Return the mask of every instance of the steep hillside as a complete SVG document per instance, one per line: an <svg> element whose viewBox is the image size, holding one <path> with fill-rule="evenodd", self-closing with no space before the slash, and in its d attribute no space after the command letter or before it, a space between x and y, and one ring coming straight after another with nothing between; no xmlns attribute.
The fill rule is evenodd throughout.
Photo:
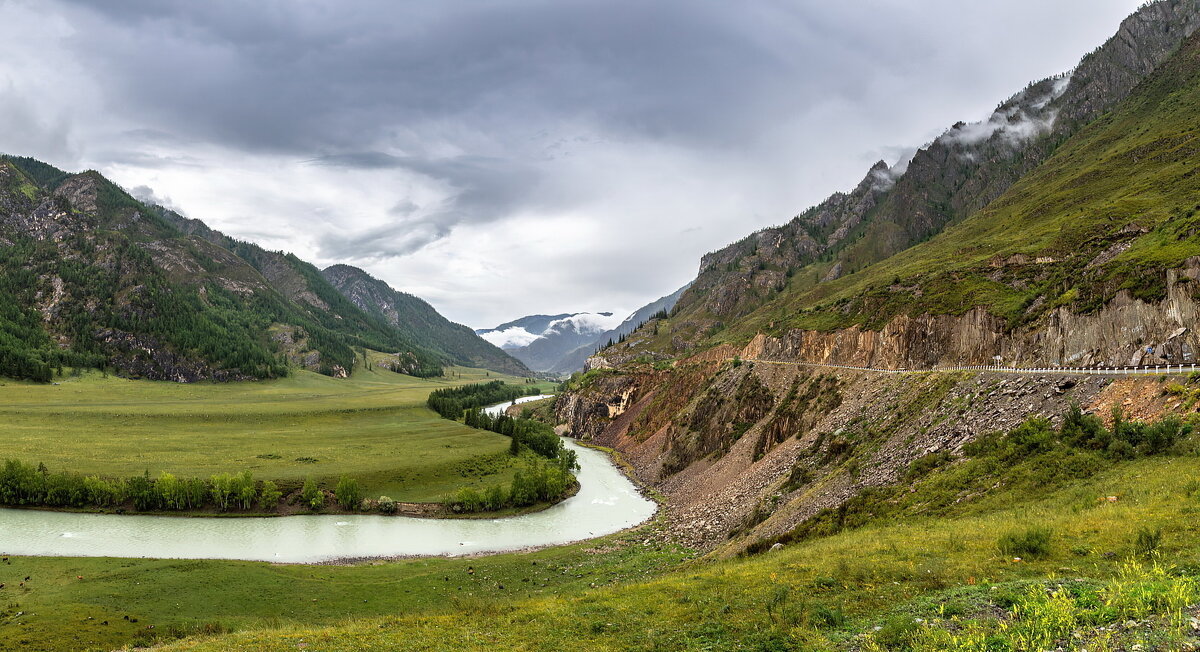
<svg viewBox="0 0 1200 652"><path fill-rule="evenodd" d="M705 330L743 316L790 288L819 286L864 268L927 239L980 210L1049 157L1070 136L1118 103L1200 25L1200 1L1173 0L1150 3L1123 22L1118 33L1066 75L1035 82L1000 105L985 123L957 124L908 160L891 167L878 162L852 192L836 194L782 226L760 231L734 244L703 257L697 279L681 299L678 310L689 327L689 339L702 336Z"/></svg>
<svg viewBox="0 0 1200 652"><path fill-rule="evenodd" d="M530 370L522 363L477 335L469 327L451 322L442 316L428 303L413 295L397 291L358 268L346 265L335 265L322 270L322 276L355 305L425 346L442 355L445 359L464 366L479 367L516 375L531 375Z"/></svg>
<svg viewBox="0 0 1200 652"><path fill-rule="evenodd" d="M1126 102L1064 144L1055 155L984 210L933 239L856 274L814 288L799 283L736 324L721 338L743 342L759 332L773 337L762 342L764 353L818 361L856 360L878 366L926 367L938 364L978 364L997 356L1022 364L1132 364L1194 361L1200 342L1195 332L1200 264L1200 223L1195 158L1200 137L1200 41L1193 35L1178 54L1146 80Z"/></svg>
<svg viewBox="0 0 1200 652"><path fill-rule="evenodd" d="M146 206L94 171L72 175L31 159L8 156L0 161L0 306L0 375L46 380L65 367L108 367L130 376L181 381L262 378L285 374L289 363L336 375L347 374L362 347L400 354L406 372L424 375L440 374L441 358L405 339L399 332L358 309L327 283L315 268L289 255L269 253L246 243L237 243L159 207ZM191 236L176 225L190 226L209 238Z"/></svg>
<svg viewBox="0 0 1200 652"><path fill-rule="evenodd" d="M1030 415L1059 419L1074 404L1106 417L1114 405L1148 418L1164 411L1196 412L1189 378L1118 380L1090 377L933 373L882 374L813 367L812 363L915 369L991 363L995 356L1018 365L1112 365L1195 362L1200 341L1193 330L1200 312L1200 189L1195 158L1200 151L1200 34L1192 36L1115 108L1061 144L1049 158L989 205L927 241L852 274L814 285L796 276L765 304L693 339L687 313L672 314L602 352L595 369L573 380L557 404L558 416L576 435L618 449L646 481L668 496L673 536L694 545L714 547L733 534L732 550L790 531L828 509L837 509L869 491L902 482L910 466L928 454L955 461L980 436L1021 423Z"/></svg>

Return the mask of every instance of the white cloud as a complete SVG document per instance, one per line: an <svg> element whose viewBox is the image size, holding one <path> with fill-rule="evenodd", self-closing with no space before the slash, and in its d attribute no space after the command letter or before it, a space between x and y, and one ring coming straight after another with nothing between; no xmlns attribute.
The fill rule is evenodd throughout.
<svg viewBox="0 0 1200 652"><path fill-rule="evenodd" d="M569 327L577 332L585 334L598 334L612 329L621 324L623 319L615 314L580 313L570 317L554 321L549 324L547 330L565 330Z"/></svg>
<svg viewBox="0 0 1200 652"><path fill-rule="evenodd" d="M492 331L480 334L480 337L503 349L510 349L522 347L538 339L542 335L531 333L520 327L512 327L501 331Z"/></svg>

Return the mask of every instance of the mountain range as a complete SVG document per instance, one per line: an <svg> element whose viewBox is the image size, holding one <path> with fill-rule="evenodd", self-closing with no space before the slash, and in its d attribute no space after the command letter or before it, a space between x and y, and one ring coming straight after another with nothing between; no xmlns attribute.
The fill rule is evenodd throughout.
<svg viewBox="0 0 1200 652"><path fill-rule="evenodd" d="M476 330L477 334L500 347L535 371L546 372L554 368L565 355L581 347L591 347L594 353L598 337L618 322L612 312L581 312L552 315L530 315L501 324L494 328Z"/></svg>
<svg viewBox="0 0 1200 652"><path fill-rule="evenodd" d="M563 376L583 369L587 359L607 344L621 339L658 314L671 311L687 286L671 294L660 298L638 309L616 324L612 312L592 313L567 313L555 315L531 315L507 322L491 329L480 329L475 332L500 347L536 371Z"/></svg>
<svg viewBox="0 0 1200 652"><path fill-rule="evenodd" d="M249 242L239 241L163 207L142 203L94 170L73 175L28 157L4 156L0 166L0 375L45 380L65 367L100 367L130 376L186 382L205 379L234 380L281 376L291 368L304 368L335 376L346 376L368 349L393 354L390 369L419 376L441 375L443 365L462 364L527 375L525 366L463 327L447 321L422 300L395 291L353 267L336 266L324 272L291 254L268 251Z"/></svg>

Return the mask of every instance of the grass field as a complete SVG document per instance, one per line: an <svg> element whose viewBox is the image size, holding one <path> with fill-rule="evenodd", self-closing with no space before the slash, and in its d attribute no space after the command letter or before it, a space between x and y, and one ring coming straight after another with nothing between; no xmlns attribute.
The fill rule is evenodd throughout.
<svg viewBox="0 0 1200 652"><path fill-rule="evenodd" d="M130 644L173 638L188 632L343 623L348 619L457 608L466 605L503 604L540 595L578 592L594 584L643 579L678 565L689 556L686 551L649 549L639 545L614 546L607 552L595 553L596 541L534 552L470 559L435 558L345 566L275 565L251 562L85 558L12 558L0 565L0 632L0 650L107 650ZM609 536L608 541L629 541L629 534ZM22 587L18 585L26 575L32 578Z"/></svg>
<svg viewBox="0 0 1200 652"><path fill-rule="evenodd" d="M284 566L250 562L11 557L0 564L0 650L103 649L184 638L166 648L191 650L562 649L634 650L951 649L1041 650L1080 633L1071 649L1179 648L1200 603L1200 461L1194 434L1168 454L1115 462L1086 477L1057 474L1053 483L1029 484L1020 464L998 467L1001 478L990 491L941 517L897 511L858 529L794 542L779 550L736 559L695 558L687 551L656 543L643 529L551 550L462 559L425 559L338 566ZM960 463L931 470L922 486L972 493ZM1046 531L1043 548L1014 556L998 547L1006 535ZM379 382L367 375L355 383Z"/></svg>
<svg viewBox="0 0 1200 652"><path fill-rule="evenodd" d="M637 544L595 557L588 575L540 594L488 592L443 601L434 577L429 600L383 617L363 618L332 626L307 626L285 621L270 623L264 629L214 637L200 635L167 648L182 650L264 650L315 649L330 651L390 649L655 650L961 649L1034 650L1055 648L1054 641L1082 632L1069 649L1128 649L1137 642L1145 649L1175 649L1191 629L1182 609L1199 603L1200 511L1200 458L1187 456L1131 461L1037 499L1017 500L985 513L955 518L916 518L859 529L747 558L687 561L672 571L644 577L626 571L633 560L659 555L632 566L644 567L670 557ZM1038 526L1052 533L1046 554L1017 561L996 546L1003 534ZM393 571L349 568L321 570L333 589L364 573ZM504 555L474 562L492 567L520 568L521 555ZM1139 554L1139 531L1162 532L1153 554ZM610 584L587 581L592 576L622 578ZM1096 498L1117 495L1115 504Z"/></svg>
<svg viewBox="0 0 1200 652"><path fill-rule="evenodd" d="M257 479L272 479L284 485L302 482L307 475L332 487L342 473L358 479L368 496L388 495L400 501L435 501L450 496L461 486L507 482L511 476L508 438L445 420L423 406L428 393L440 387L501 378L518 384L525 381L471 368L453 368L445 379L420 379L380 370L358 370L351 379L334 379L301 370L283 380L232 384L205 383L186 385L105 377L95 373L64 378L56 385L0 381L0 456L86 474L124 476L165 471L184 477L251 470Z"/></svg>
<svg viewBox="0 0 1200 652"><path fill-rule="evenodd" d="M906 518L799 543L754 557L723 560L695 559L684 550L645 544L646 533L637 531L544 551L462 559L428 559L343 566L282 566L249 562L97 559L12 558L0 568L0 650L104 649L191 634L170 650L564 649L663 650L918 649L984 649L982 645L946 639L942 634L1003 633L988 650L1050 649L1045 638L1135 620L1149 624L1105 633L1108 643L1082 640L1070 649L1127 649L1136 641L1169 649L1189 628L1187 619L1162 618L1200 601L1196 578L1200 577L1200 458L1191 455L1132 460L1043 496L1002 491L977 512L954 518ZM996 547L1002 534L1042 527L1051 533L1046 553L1016 561ZM1162 532L1151 555L1139 550L1139 531ZM1062 593L1070 592L1051 613L1029 609Z"/></svg>

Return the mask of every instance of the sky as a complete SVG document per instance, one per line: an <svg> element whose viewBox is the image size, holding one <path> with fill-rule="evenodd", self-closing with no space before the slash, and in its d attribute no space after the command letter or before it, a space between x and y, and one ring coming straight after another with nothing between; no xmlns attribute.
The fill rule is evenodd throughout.
<svg viewBox="0 0 1200 652"><path fill-rule="evenodd" d="M692 280L701 256L766 226L782 223L834 192L853 188L877 159L893 163L960 120L979 120L1028 82L1070 70L1083 55L1105 41L1141 0L1017 0L967 3L960 0L761 1L736 3L720 0L253 0L127 0L0 0L0 151L39 158L70 171L97 169L141 198L156 201L238 238L293 253L318 265L349 263L426 300L451 319L481 329L528 314L610 310L622 316Z"/></svg>

